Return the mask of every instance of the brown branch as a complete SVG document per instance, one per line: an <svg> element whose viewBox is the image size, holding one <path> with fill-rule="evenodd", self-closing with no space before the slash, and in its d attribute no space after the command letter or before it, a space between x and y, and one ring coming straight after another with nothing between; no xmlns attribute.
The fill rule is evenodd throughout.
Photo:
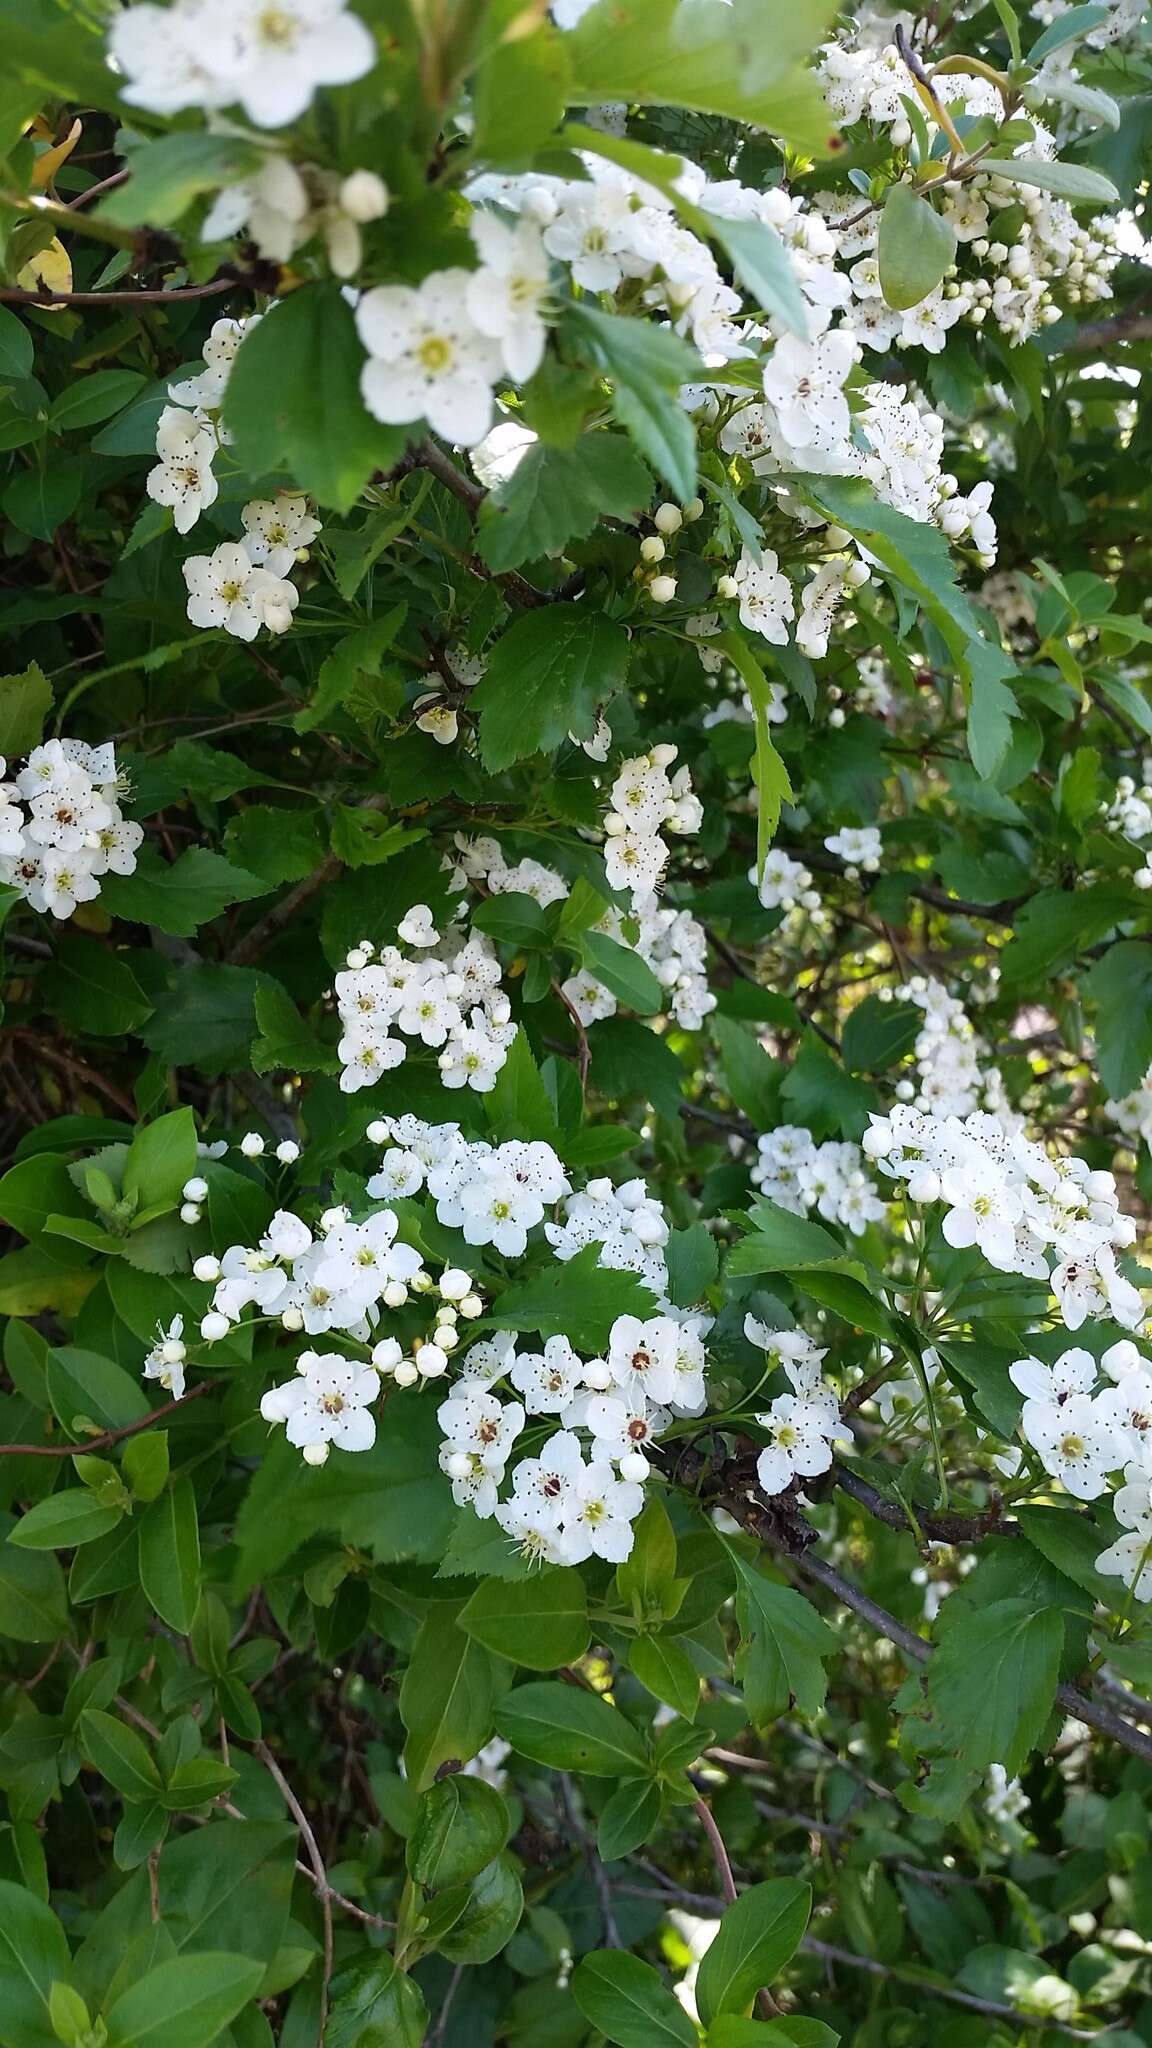
<svg viewBox="0 0 1152 2048"><path fill-rule="evenodd" d="M1080 355L1093 353L1120 343L1152 339L1152 315L1147 297L1143 297L1131 306L1103 319L1082 324L1058 352L1063 355Z"/></svg>
<svg viewBox="0 0 1152 2048"><path fill-rule="evenodd" d="M259 1757L277 1785L300 1831L313 1872L323 1918L323 1971L320 1991L317 2036L318 2048L323 2048L328 2016L329 1992L334 1960L334 1938L331 1890L324 1861L312 1827L304 1810L270 1750L262 1740L252 1744L254 1754Z"/></svg>
<svg viewBox="0 0 1152 2048"><path fill-rule="evenodd" d="M228 277L197 286L182 287L63 292L7 286L0 287L0 302L44 307L65 306L103 307L111 305L130 306L205 299L218 296L237 287L238 279Z"/></svg>
<svg viewBox="0 0 1152 2048"><path fill-rule="evenodd" d="M799 1945L803 1950L830 1963L861 1970L875 1977L897 1982L991 2017L1010 2020L1016 2028L1053 2031L1079 2042L1098 2039L1098 2031L1077 2029L1061 2022L982 1999L952 1986L926 1981L910 1972L905 1972L871 1958L865 1958L806 1934Z"/></svg>
<svg viewBox="0 0 1152 2048"><path fill-rule="evenodd" d="M64 1445L49 1445L26 1443L0 1444L0 1456L35 1456L60 1458L102 1450L143 1432L161 1420L186 1407L211 1390L213 1382L207 1379L178 1400L172 1401L127 1425Z"/></svg>
<svg viewBox="0 0 1152 2048"><path fill-rule="evenodd" d="M707 1803L703 1798L697 1798L693 1803L692 1809L701 1823L709 1842L726 1905L734 1905L739 1895L725 1844L721 1832ZM757 2002L766 2020L779 2015L780 2009L767 1986L762 1986L757 1993Z"/></svg>
<svg viewBox="0 0 1152 2048"><path fill-rule="evenodd" d="M947 1543L976 1542L989 1535L1016 1537L1021 1533L1017 1523L1002 1519L1002 1505L998 1498L986 1511L970 1514L916 1510L916 1524L901 1504L887 1500L872 1484L838 1464L832 1474L835 1485L866 1509L873 1517L891 1528L916 1532L916 1527L935 1540Z"/></svg>

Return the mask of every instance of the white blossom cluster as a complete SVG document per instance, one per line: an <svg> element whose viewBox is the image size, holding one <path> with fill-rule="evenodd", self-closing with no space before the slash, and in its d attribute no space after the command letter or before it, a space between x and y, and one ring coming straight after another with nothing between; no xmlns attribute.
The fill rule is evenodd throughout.
<svg viewBox="0 0 1152 2048"><path fill-rule="evenodd" d="M1152 1070L1151 1068L1138 1088L1123 1098L1107 1100L1104 1106L1106 1114L1112 1119L1123 1134L1137 1143L1141 1140L1152 1149Z"/></svg>
<svg viewBox="0 0 1152 2048"><path fill-rule="evenodd" d="M883 1220L887 1208L865 1170L861 1148L852 1142L829 1141L818 1144L805 1126L782 1125L757 1137L757 1157L751 1168L751 1180L764 1197L795 1214L804 1216L814 1210L827 1221L845 1226L856 1235L862 1234L870 1222Z"/></svg>
<svg viewBox="0 0 1152 2048"><path fill-rule="evenodd" d="M748 880L757 890L761 904L766 909L782 909L786 914L785 925L798 922L806 915L818 923L823 916L822 897L814 886L812 872L800 862L779 848L770 847L765 857L763 868L759 873L755 864L748 872Z"/></svg>
<svg viewBox="0 0 1152 2048"><path fill-rule="evenodd" d="M848 273L853 299L844 319L865 345L877 350L918 345L939 354L949 329L961 318L978 327L989 319L1014 347L1062 316L1052 286L1070 303L1091 303L1111 296L1110 276L1120 258L1114 223L1104 215L1082 225L1070 204L1054 194L978 169L971 176L946 181L939 192L940 210L973 262L962 274L955 264L951 275L921 302L904 313L894 312L883 302L875 253L880 214L854 192L838 197L828 213L842 259L852 262ZM821 52L820 72L832 111L847 125L864 119L901 148L912 139L905 103L912 89L909 73L894 43L875 49L835 42ZM934 77L934 88L951 117L1002 119L1003 106L993 81L958 70ZM1014 146L1014 155L1055 157L1055 136L1032 114L1033 140ZM999 234L998 223L1011 209L1013 225Z"/></svg>
<svg viewBox="0 0 1152 2048"><path fill-rule="evenodd" d="M660 1202L649 1194L642 1178L615 1185L606 1176L589 1180L584 1189L569 1196L555 1219L544 1223L545 1234L558 1260L566 1262L592 1243L600 1245L599 1266L636 1273L655 1295L662 1310L671 1307L667 1300L668 1274L664 1253L670 1230Z"/></svg>
<svg viewBox="0 0 1152 2048"><path fill-rule="evenodd" d="M1044 1281L1054 1294L1065 1326L1075 1332L1088 1317L1109 1315L1129 1330L1141 1327L1145 1310L1138 1290L1119 1272L1116 1253L1135 1242L1136 1224L1120 1212L1114 1176L1073 1157L1051 1157L1042 1147L988 1112L945 1117L898 1103L888 1117L873 1116L862 1149L885 1172L907 1183L909 1199L918 1204L944 1203L943 1231L946 1241L957 1249L976 1247L994 1268Z"/></svg>
<svg viewBox="0 0 1152 2048"><path fill-rule="evenodd" d="M442 1085L490 1091L516 1037L508 1000L501 987L500 963L493 944L482 934L451 925L443 935L436 929L428 905L417 904L406 913L398 928L398 937L410 951L393 944L377 948L366 940L348 952L346 969L335 977L335 993L343 1032L338 1046L342 1091L349 1093L371 1085L405 1060L409 1038L437 1051Z"/></svg>
<svg viewBox="0 0 1152 2048"><path fill-rule="evenodd" d="M370 31L342 0L277 0L273 7L264 0L176 0L169 6L134 4L113 16L108 39L109 63L125 79L121 89L124 100L164 116L194 107L210 113L237 105L257 127L275 128L297 119L308 108L317 87L349 83L364 76L376 62L376 47Z"/></svg>
<svg viewBox="0 0 1152 2048"><path fill-rule="evenodd" d="M300 594L287 577L291 567L322 530L302 494L281 491L272 499L251 500L241 508L242 539L219 544L211 554L188 557L182 565L188 592L187 614L191 623L205 629L222 629L231 636L251 642L263 627L278 633L289 629ZM220 487L212 464L228 441L220 414L232 364L243 337L262 317L257 315L241 320L216 320L203 349L204 371L169 387L170 404L160 413L156 435L157 462L146 478L147 495L156 504L171 509L176 532L186 535L218 497Z"/></svg>
<svg viewBox="0 0 1152 2048"><path fill-rule="evenodd" d="M334 1207L323 1214L318 1235L292 1210L279 1210L256 1246L233 1245L218 1259L210 1255L195 1261L195 1278L215 1283L211 1307L200 1324L201 1337L210 1344L226 1336L250 1306L278 1320L284 1328L316 1336L337 1330L367 1342L379 1318L381 1304L392 1309L406 1304L411 1290L429 1285L419 1252L396 1238L399 1226L395 1213L387 1208L355 1224L343 1207Z"/></svg>
<svg viewBox="0 0 1152 2048"><path fill-rule="evenodd" d="M757 1459L757 1479L762 1491L771 1497L787 1491L796 1479L813 1478L831 1467L836 1443L851 1444L851 1436L841 1423L837 1393L821 1372L825 1354L802 1329L775 1331L750 1314L744 1320L744 1336L765 1351L771 1363L782 1367L793 1391L776 1397L755 1420L768 1439Z"/></svg>
<svg viewBox="0 0 1152 2048"><path fill-rule="evenodd" d="M913 1003L923 1011L924 1021L913 1048L919 1082L898 1084L898 1092L918 1109L945 1117L962 1118L981 1108L1005 1116L1002 1079L960 1001L933 977L916 976L895 991L892 998Z"/></svg>
<svg viewBox="0 0 1152 2048"><path fill-rule="evenodd" d="M646 754L623 761L613 782L605 820L605 869L610 888L630 891L634 909L653 901L670 851L661 831L692 835L699 830L703 814L699 799L692 793L690 772L686 764L670 777L668 772L679 751L671 744L657 744Z"/></svg>
<svg viewBox="0 0 1152 2048"><path fill-rule="evenodd" d="M311 164L297 167L284 157L273 153L252 177L223 190L201 225L200 239L209 245L245 232L263 259L283 264L318 234L322 237L329 267L338 278L351 278L360 270L363 254L361 227L387 214L389 190L377 173L361 168L344 177Z"/></svg>
<svg viewBox="0 0 1152 2048"><path fill-rule="evenodd" d="M1020 1435L1038 1455L1045 1472L1077 1500L1092 1501L1110 1493L1112 1507L1124 1533L1095 1559L1098 1571L1121 1578L1139 1600L1152 1600L1152 1371L1134 1343L1124 1339L1105 1349L1099 1361L1081 1347L1067 1349L1049 1366L1031 1356L1017 1361L1009 1368L1012 1382L1025 1397L1020 1420Z"/></svg>
<svg viewBox="0 0 1152 2048"><path fill-rule="evenodd" d="M469 1246L491 1245L505 1257L519 1257L526 1249L529 1232L543 1221L546 1211L571 1189L562 1163L551 1146L542 1142L510 1141L498 1146L466 1139L455 1123L432 1125L410 1114L374 1121L368 1128L368 1141L387 1146L379 1169L366 1185L372 1199L394 1199L427 1190L435 1204L437 1218L444 1226L460 1230Z"/></svg>
<svg viewBox="0 0 1152 2048"><path fill-rule="evenodd" d="M1141 864L1132 874L1133 884L1142 889L1152 889L1152 849L1147 844L1152 838L1152 784L1146 782L1138 787L1131 776L1121 776L1117 781L1114 795L1110 802L1101 806L1101 813L1107 826L1130 844L1138 848L1143 856Z"/></svg>
<svg viewBox="0 0 1152 2048"><path fill-rule="evenodd" d="M705 1408L705 1317L663 1314L645 1319L625 1314L614 1321L604 1357L584 1360L563 1335L546 1339L542 1351L519 1352L511 1335L483 1341L469 1349L452 1393L437 1412L444 1435L439 1458L458 1505L470 1505L481 1518L493 1517L532 1562L576 1564L594 1554L617 1563L629 1556L654 1442L676 1414L694 1416ZM559 1425L538 1450L512 1464L510 1494L497 1498L526 1418L543 1416ZM521 1398L502 1401L494 1388L498 1380Z"/></svg>
<svg viewBox="0 0 1152 2048"><path fill-rule="evenodd" d="M32 908L62 920L71 916L78 904L96 899L100 892L100 878L108 873L128 875L135 871L137 851L144 837L142 826L122 816L119 800L125 793L111 742L95 747L74 739L52 739L33 749L11 781L0 781L0 882L17 890ZM7 764L0 756L0 778L6 774Z"/></svg>

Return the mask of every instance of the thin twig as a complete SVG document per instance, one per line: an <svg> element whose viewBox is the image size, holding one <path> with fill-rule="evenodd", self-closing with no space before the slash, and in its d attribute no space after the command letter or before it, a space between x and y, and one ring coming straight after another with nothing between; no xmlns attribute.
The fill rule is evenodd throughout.
<svg viewBox="0 0 1152 2048"><path fill-rule="evenodd" d="M334 1938L331 1890L324 1861L314 1832L306 1814L271 1751L263 1741L257 1741L251 1746L277 1785L300 1831L315 1879L323 1920L323 1971L320 1992L317 2036L318 2048L323 2048L327 2024L330 1985L334 1958Z"/></svg>
<svg viewBox="0 0 1152 2048"><path fill-rule="evenodd" d="M705 1799L699 1798L693 1802L692 1809L702 1824L709 1842L726 1904L733 1905L739 1896L727 1851L721 1832ZM778 2016L780 2008L767 1987L762 1985L757 1993L757 2002L766 2020Z"/></svg>
<svg viewBox="0 0 1152 2048"><path fill-rule="evenodd" d="M33 1456L63 1458L104 1449L144 1431L163 1419L184 1408L211 1390L212 1381L203 1381L182 1398L168 1403L127 1425L64 1445L48 1445L25 1443L0 1444L0 1456Z"/></svg>
<svg viewBox="0 0 1152 2048"><path fill-rule="evenodd" d="M208 299L237 288L237 279L229 277L198 286L132 289L112 289L105 291L56 291L8 286L0 287L0 302L45 307L63 306L104 307L112 305L130 306Z"/></svg>

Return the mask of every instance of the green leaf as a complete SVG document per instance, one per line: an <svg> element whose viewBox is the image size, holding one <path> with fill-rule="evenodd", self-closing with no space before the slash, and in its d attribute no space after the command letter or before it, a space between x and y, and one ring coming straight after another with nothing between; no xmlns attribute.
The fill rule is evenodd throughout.
<svg viewBox="0 0 1152 2048"><path fill-rule="evenodd" d="M842 2038L822 2022L792 2015L767 2022L727 2014L719 2016L708 2030L707 2048L836 2048Z"/></svg>
<svg viewBox="0 0 1152 2048"><path fill-rule="evenodd" d="M852 1072L877 1072L891 1067L912 1049L923 1026L923 1012L912 1003L884 1002L875 996L869 996L851 1010L845 1022L841 1037L841 1051L845 1066Z"/></svg>
<svg viewBox="0 0 1152 2048"><path fill-rule="evenodd" d="M726 1089L736 1105L758 1129L770 1129L778 1122L781 1073L780 1063L768 1054L755 1035L739 1021L714 1014L710 1027L718 1048Z"/></svg>
<svg viewBox="0 0 1152 2048"><path fill-rule="evenodd" d="M764 1727L785 1712L793 1699L801 1715L812 1716L820 1711L827 1687L822 1662L840 1646L837 1637L801 1594L770 1579L728 1545L737 1576L737 1615L742 1643L737 1664L750 1717L756 1727Z"/></svg>
<svg viewBox="0 0 1152 2048"><path fill-rule="evenodd" d="M774 1879L756 1885L741 1894L724 1912L719 1932L702 1958L696 1984L697 2007L705 2026L722 2013L739 2014L749 2006L759 1989L768 1988L798 1947L810 1916L812 1896L809 1886L792 1879Z"/></svg>
<svg viewBox="0 0 1152 2048"><path fill-rule="evenodd" d="M302 1072L334 1070L339 1063L334 1048L321 1043L281 985L262 976L255 992L254 1011L259 1034L253 1042L251 1055L254 1071L260 1074L284 1069Z"/></svg>
<svg viewBox="0 0 1152 2048"><path fill-rule="evenodd" d="M29 753L41 741L47 716L52 707L53 697L51 686L37 663L32 662L22 673L0 677L0 752L9 759Z"/></svg>
<svg viewBox="0 0 1152 2048"><path fill-rule="evenodd" d="M28 2048L49 2048L55 2037L48 2012L52 1982L69 1978L72 1964L65 1932L49 1906L23 1886L0 1879L0 2030L6 2043L28 2043Z"/></svg>
<svg viewBox="0 0 1152 2048"><path fill-rule="evenodd" d="M1068 1579L1088 1592L1106 1609L1114 1609L1124 1603L1120 1582L1097 1572L1095 1562L1100 1546L1100 1531L1079 1512L1042 1505L1022 1505L1015 1510L1015 1518L1027 1542Z"/></svg>
<svg viewBox="0 0 1152 2048"><path fill-rule="evenodd" d="M486 673L471 695L471 705L478 715L481 754L485 767L493 773L540 752L554 752L572 731L579 740L592 738L601 708L625 685L630 646L623 628L600 612L574 604L560 603L528 612L515 620L493 648Z"/></svg>
<svg viewBox="0 0 1152 2048"><path fill-rule="evenodd" d="M646 1760L642 1740L630 1722L618 1711L592 1693L554 1681L535 1681L514 1690L501 1704L494 1717L497 1730L523 1757L562 1770L579 1771L598 1777L628 1775L644 1769Z"/></svg>
<svg viewBox="0 0 1152 2048"><path fill-rule="evenodd" d="M702 218L711 237L719 243L731 260L736 278L753 296L763 311L780 319L797 337L807 339L808 325L806 306L781 236L769 224L753 219L729 219L704 211Z"/></svg>
<svg viewBox="0 0 1152 2048"><path fill-rule="evenodd" d="M492 1734L494 1707L507 1680L507 1666L457 1626L460 1606L444 1604L433 1607L421 1625L400 1690L400 1715L409 1734L404 1753L408 1781L417 1791L425 1788L445 1761L467 1762Z"/></svg>
<svg viewBox="0 0 1152 2048"><path fill-rule="evenodd" d="M648 1635L639 1637L633 1642L629 1655L629 1664L635 1676L662 1703L671 1707L686 1720L693 1721L699 1705L700 1677L686 1650L672 1636Z"/></svg>
<svg viewBox="0 0 1152 2048"><path fill-rule="evenodd" d="M167 1482L170 1468L168 1437L166 1430L154 1429L140 1434L124 1443L121 1460L122 1474L137 1501L150 1502L156 1499Z"/></svg>
<svg viewBox="0 0 1152 2048"><path fill-rule="evenodd" d="M173 133L128 149L127 158L130 180L102 201L98 216L122 226L168 227L176 224L199 195L242 181L268 161L258 145L237 137L196 130Z"/></svg>
<svg viewBox="0 0 1152 2048"><path fill-rule="evenodd" d="M85 1488L70 1490L50 1496L27 1511L7 1540L22 1549L49 1550L78 1547L109 1533L122 1520L122 1508L103 1504Z"/></svg>
<svg viewBox="0 0 1152 2048"><path fill-rule="evenodd" d="M359 1963L353 1971L343 1972L333 1981L333 1998L325 2031L325 2048L420 2048L426 2037L428 2013L421 1989L407 1972L397 1971L392 1957L381 1954L368 1963Z"/></svg>
<svg viewBox="0 0 1152 2048"><path fill-rule="evenodd" d="M408 1872L419 1884L435 1891L472 1880L503 1849L510 1830L511 1817L502 1796L483 1780L456 1773L430 1786L421 1794L406 1849Z"/></svg>
<svg viewBox="0 0 1152 2048"><path fill-rule="evenodd" d="M1085 165L1027 156L1002 159L988 157L982 160L981 171L1009 182L1043 190L1075 203L1088 202L1105 205L1117 202L1120 196L1114 183L1101 172Z"/></svg>
<svg viewBox="0 0 1152 2048"><path fill-rule="evenodd" d="M208 2048L255 1994L264 1973L262 1965L238 1954L202 1951L194 1956L175 1957L163 1962L118 1996L106 2016L109 2048Z"/></svg>
<svg viewBox="0 0 1152 2048"><path fill-rule="evenodd" d="M598 0L568 36L573 69L572 100L589 104L608 100L677 107L726 116L779 135L811 153L824 153L834 126L813 79L801 72L834 10L828 0L804 9L789 9L779 0L740 0L731 8L716 0Z"/></svg>
<svg viewBox="0 0 1152 2048"><path fill-rule="evenodd" d="M497 0L487 19L484 41L486 56L477 69L472 86L475 123L472 147L486 165L521 164L546 142L563 118L569 92L570 67L566 36L545 15L525 33L522 0Z"/></svg>
<svg viewBox="0 0 1152 2048"><path fill-rule="evenodd" d="M53 1409L68 1435L81 1437L87 1432L78 1426L85 1417L101 1429L121 1427L148 1414L150 1406L140 1383L115 1362L80 1347L60 1346L53 1349L46 1366L46 1386Z"/></svg>
<svg viewBox="0 0 1152 2048"><path fill-rule="evenodd" d="M179 1635L186 1635L191 1627L200 1595L200 1546L195 1491L189 1478L179 1478L148 1507L140 1522L140 1580L143 1591L157 1615Z"/></svg>
<svg viewBox="0 0 1152 2048"><path fill-rule="evenodd" d="M1058 1609L1035 1609L1030 1601L1008 1599L948 1616L948 1602L942 1611L941 1638L927 1668L927 1694L941 1742L960 1757L967 1772L981 1772L994 1762L1002 1763L1009 1776L1016 1775L1042 1732L1053 1706L1064 1634L1062 1617Z"/></svg>
<svg viewBox="0 0 1152 2048"><path fill-rule="evenodd" d="M494 1328L538 1331L541 1336L566 1335L577 1349L593 1356L607 1345L612 1325L619 1315L634 1314L642 1317L656 1313L653 1295L635 1275L598 1266L598 1246L587 1246L565 1263L554 1264L503 1290L494 1303L488 1319Z"/></svg>
<svg viewBox="0 0 1152 2048"><path fill-rule="evenodd" d="M499 1141L514 1140L553 1142L557 1135L555 1114L534 1059L525 1033L521 1025L493 1087L484 1097L486 1111L493 1134Z"/></svg>
<svg viewBox="0 0 1152 2048"><path fill-rule="evenodd" d="M169 866L153 855L140 860L132 876L105 876L101 883L101 901L113 916L152 925L173 936L190 937L230 906L267 893L269 883L205 848L195 846Z"/></svg>
<svg viewBox="0 0 1152 2048"><path fill-rule="evenodd" d="M601 430L588 434L569 450L540 442L529 448L509 478L494 489L484 501L477 538L477 550L492 570L499 573L564 549L571 540L588 536L600 521L611 517L633 524L652 499L652 475L624 435Z"/></svg>
<svg viewBox="0 0 1152 2048"><path fill-rule="evenodd" d="M1015 988L1038 979L1047 979L1069 965L1079 953L1100 940L1144 907L1135 892L1125 893L1116 888L1091 886L1074 891L1044 891L1030 898L1018 911L1013 934L999 956L1004 981Z"/></svg>
<svg viewBox="0 0 1152 2048"><path fill-rule="evenodd" d="M696 483L696 449L694 428L678 397L682 384L704 373L696 350L671 331L635 319L599 311L583 300L569 306L567 319L586 347L590 360L612 381L614 414L646 458L683 503L693 496Z"/></svg>
<svg viewBox="0 0 1152 2048"><path fill-rule="evenodd" d="M0 306L0 381L15 382L23 380L31 375L34 361L34 347L31 331L9 307Z"/></svg>
<svg viewBox="0 0 1152 2048"><path fill-rule="evenodd" d="M48 412L48 423L54 432L72 431L90 426L110 417L129 403L145 385L146 379L141 372L122 370L104 370L72 382L53 400Z"/></svg>
<svg viewBox="0 0 1152 2048"><path fill-rule="evenodd" d="M878 240L879 274L884 301L893 309L903 311L916 306L940 284L955 256L957 234L949 221L907 183L897 182L889 187L881 213Z"/></svg>
<svg viewBox="0 0 1152 2048"><path fill-rule="evenodd" d="M653 1015L665 1008L665 993L656 976L636 951L603 934L590 931L583 934L580 940L580 956L584 966L621 1002L640 1015Z"/></svg>
<svg viewBox="0 0 1152 2048"><path fill-rule="evenodd" d="M321 666L315 695L305 707L294 716L293 725L297 732L305 733L327 725L346 699L368 679L377 678L382 674L383 657L394 644L407 616L407 604L401 603L394 606L383 615L341 638Z"/></svg>
<svg viewBox="0 0 1152 2048"><path fill-rule="evenodd" d="M70 933L57 943L54 956L40 982L41 992L53 1011L76 1030L107 1036L120 1036L133 1031L151 1015L152 1003L137 980L125 955L89 936Z"/></svg>
<svg viewBox="0 0 1152 2048"><path fill-rule="evenodd" d="M83 483L84 467L82 460L64 459L24 470L7 485L0 501L12 523L24 533L40 540L50 541L61 524L75 512L80 501Z"/></svg>
<svg viewBox="0 0 1152 2048"><path fill-rule="evenodd" d="M552 1670L579 1659L587 1648L591 1635L584 1584L575 1570L554 1567L517 1582L489 1580L482 1584L459 1615L459 1627L493 1652L514 1663L535 1670Z"/></svg>
<svg viewBox="0 0 1152 2048"><path fill-rule="evenodd" d="M80 1718L79 1735L86 1756L125 1799L132 1801L152 1801L163 1790L160 1773L150 1752L139 1734L113 1715L96 1708L85 1708Z"/></svg>
<svg viewBox="0 0 1152 2048"><path fill-rule="evenodd" d="M719 1247L704 1220L698 1220L685 1228L672 1231L665 1247L665 1259L669 1275L668 1292L670 1300L680 1308L693 1308L702 1301L707 1291L716 1281L719 1267Z"/></svg>
<svg viewBox="0 0 1152 2048"><path fill-rule="evenodd" d="M211 962L184 969L170 991L158 997L152 1019L138 1031L142 1040L165 1066L198 1066L211 1073L222 1066L244 1066L255 1024L254 1000L263 978L253 969Z"/></svg>
<svg viewBox="0 0 1152 2048"><path fill-rule="evenodd" d="M464 1907L447 1932L439 1936L435 1943L436 1950L451 1962L479 1964L490 1960L506 1947L517 1927L523 1910L523 1893L520 1878L510 1855L495 1858L472 1880Z"/></svg>
<svg viewBox="0 0 1152 2048"><path fill-rule="evenodd" d="M632 1552L617 1568L616 1582L620 1597L633 1611L637 1619L660 1619L669 1609L677 1572L677 1546L675 1533L666 1508L658 1497L652 1496L647 1502L635 1525Z"/></svg>
<svg viewBox="0 0 1152 2048"><path fill-rule="evenodd" d="M1109 20L1111 10L1103 4L1085 4L1071 7L1052 21L1037 39L1027 54L1027 63L1037 69L1047 56L1068 42L1079 38Z"/></svg>
<svg viewBox="0 0 1152 2048"><path fill-rule="evenodd" d="M68 1630L68 1612L64 1578L57 1560L51 1554L22 1551L6 1544L0 1547L0 1634L21 1642L41 1643L62 1636Z"/></svg>
<svg viewBox="0 0 1152 2048"><path fill-rule="evenodd" d="M367 411L360 394L360 372L365 359L352 312L338 284L311 282L276 302L260 323L245 336L230 373L224 404L225 422L234 435L237 460L254 477L285 468L301 490L340 512L349 511L374 470L393 468L408 438L407 431L382 427Z"/></svg>
<svg viewBox="0 0 1152 2048"><path fill-rule="evenodd" d="M1128 939L1110 947L1083 977L1083 988L1096 1007L1097 1058L1101 1081L1111 1097L1121 1098L1139 1087L1152 1061L1152 946Z"/></svg>
<svg viewBox="0 0 1152 2048"><path fill-rule="evenodd" d="M752 770L758 796L757 839L757 874L762 875L766 854L779 822L782 803L793 800L794 794L788 772L771 738L769 715L770 695L768 680L759 661L754 657L739 633L733 631L720 635L718 643L735 665L748 692L753 708L756 739Z"/></svg>
<svg viewBox="0 0 1152 2048"><path fill-rule="evenodd" d="M570 1989L578 2007L590 2024L617 2048L696 2048L697 2033L693 2024L665 1982L651 1965L623 1950L594 1951L583 1958L573 1972Z"/></svg>
<svg viewBox="0 0 1152 2048"><path fill-rule="evenodd" d="M603 1804L597 1825L597 1852L603 1863L629 1855L651 1837L660 1823L663 1807L660 1787L650 1778L623 1779Z"/></svg>
<svg viewBox="0 0 1152 2048"><path fill-rule="evenodd" d="M237 865L272 884L301 880L319 866L325 854L318 813L258 804L247 807L229 822L225 836L225 850Z"/></svg>
<svg viewBox="0 0 1152 2048"><path fill-rule="evenodd" d="M768 1273L841 1262L845 1256L842 1244L823 1226L796 1215L761 1196L750 1211L754 1234L739 1241L729 1255L727 1271L737 1273Z"/></svg>
<svg viewBox="0 0 1152 2048"><path fill-rule="evenodd" d="M178 1206L184 1184L197 1172L197 1141L194 1115L190 1107L181 1107L144 1126L135 1137L124 1162L122 1186L126 1196L136 1195L140 1210Z"/></svg>

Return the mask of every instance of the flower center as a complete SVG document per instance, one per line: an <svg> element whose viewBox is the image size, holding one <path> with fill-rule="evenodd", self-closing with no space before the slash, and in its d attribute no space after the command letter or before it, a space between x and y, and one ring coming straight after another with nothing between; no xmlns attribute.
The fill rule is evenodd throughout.
<svg viewBox="0 0 1152 2048"><path fill-rule="evenodd" d="M416 353L418 360L427 373L434 375L448 370L453 362L454 353L451 341L444 335L429 334L420 344Z"/></svg>

